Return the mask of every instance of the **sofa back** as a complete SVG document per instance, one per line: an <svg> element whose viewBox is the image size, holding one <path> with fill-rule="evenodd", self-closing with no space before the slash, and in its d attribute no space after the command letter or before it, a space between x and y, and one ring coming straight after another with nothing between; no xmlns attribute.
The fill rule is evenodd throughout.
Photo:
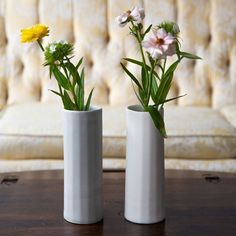
<svg viewBox="0 0 236 236"><path fill-rule="evenodd" d="M20 44L20 29L40 22L46 24L50 27L50 35L45 41L59 40L64 39L74 43L77 57L84 56L84 65L86 69L86 91L95 86L94 103L100 104L123 105L137 102L132 89L131 83L122 70L119 63L122 57L139 57L138 50L133 42L132 37L128 35L128 27L120 28L116 25L115 17L135 5L139 5L145 7L146 17L144 23L147 27L150 23L157 24L164 20L170 20L177 21L181 29L182 49L201 56L203 60L193 61L185 60L176 72L170 96L175 96L188 93L187 96L176 101L176 105L211 106L217 109L236 102L236 0L138 0L24 0L0 0L0 106L7 104L31 101L40 101L44 102L59 101L58 97L47 90L56 86L55 80L49 78L47 68L42 67L43 57L36 43L26 44ZM132 65L126 65L135 73L139 73L138 69Z"/></svg>

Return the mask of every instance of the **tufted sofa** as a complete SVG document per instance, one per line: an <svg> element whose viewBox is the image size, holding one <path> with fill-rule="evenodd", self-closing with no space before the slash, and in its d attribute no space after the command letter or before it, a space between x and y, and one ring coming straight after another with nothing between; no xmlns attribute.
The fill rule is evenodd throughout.
<svg viewBox="0 0 236 236"><path fill-rule="evenodd" d="M229 171L236 171L236 33L236 0L144 0L140 1L128 0L21 0L0 0L0 158L0 171L12 171L30 169L40 169L63 168L62 106L58 98L47 90L56 87L55 79L48 79L48 70L42 67L43 59L41 52L36 44L20 44L19 33L20 29L40 22L47 24L50 28L50 35L44 43L48 41L64 39L74 43L77 57L84 56L84 65L86 69L86 92L95 87L93 103L102 105L104 115L104 125L103 144L104 168L112 168L119 169L125 167L125 105L137 103L129 80L119 66L120 59L126 56L138 58L137 49L126 28L119 28L114 19L119 14L135 5L140 5L144 6L146 13L145 25L156 24L164 20L176 20L181 28L182 49L196 54L202 57L201 61L184 61L176 72L170 96L175 96L187 93L188 95L165 108L165 118L169 137L165 142L166 168ZM138 74L137 68L128 63L129 69Z"/></svg>

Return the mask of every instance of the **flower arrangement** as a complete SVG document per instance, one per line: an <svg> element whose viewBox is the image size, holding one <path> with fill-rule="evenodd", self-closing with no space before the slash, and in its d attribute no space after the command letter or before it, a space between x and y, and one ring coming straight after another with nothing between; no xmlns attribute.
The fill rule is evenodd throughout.
<svg viewBox="0 0 236 236"><path fill-rule="evenodd" d="M160 112L164 105L166 103L186 95L177 96L173 98L167 99L167 96L170 89L173 78L174 72L183 58L192 59L201 59L200 57L180 50L179 33L180 32L179 27L176 23L167 21L155 26L150 25L147 29L144 29L142 21L145 17L144 9L136 6L132 9L120 15L116 18L119 26L122 27L129 23L130 34L135 38L138 44L142 59L141 61L129 58L122 58L124 60L137 65L141 68L141 81L138 80L127 68L121 61L121 65L127 75L131 78L132 84L134 83L137 87L137 90L133 85L134 91L144 110L149 113L155 125L155 126L163 137L167 137L164 120ZM168 67L167 66L167 57L177 55L177 60ZM151 99L153 103L151 106ZM144 49L146 51L145 55Z"/></svg>
<svg viewBox="0 0 236 236"><path fill-rule="evenodd" d="M83 59L82 57L75 66L71 61L73 57L73 45L65 41L61 41L50 43L44 48L42 44L42 38L49 35L49 30L47 26L42 24L38 24L31 27L27 28L21 30L21 42L25 43L37 41L40 47L44 54L45 61L44 66L49 66L49 71L50 79L53 74L58 83L59 91L50 90L60 97L66 110L73 110L86 111L90 109L90 105L93 89L91 91L85 104L84 83L84 67L79 73L78 71L82 63Z"/></svg>

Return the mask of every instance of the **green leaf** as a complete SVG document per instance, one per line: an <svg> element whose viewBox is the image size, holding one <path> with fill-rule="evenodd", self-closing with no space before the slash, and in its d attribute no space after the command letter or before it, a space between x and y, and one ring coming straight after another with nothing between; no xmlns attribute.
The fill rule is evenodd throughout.
<svg viewBox="0 0 236 236"><path fill-rule="evenodd" d="M94 87L90 92L90 94L89 94L85 108L85 111L88 111L90 107L91 100L94 89Z"/></svg>
<svg viewBox="0 0 236 236"><path fill-rule="evenodd" d="M53 71L52 66L49 66L49 78L51 79Z"/></svg>
<svg viewBox="0 0 236 236"><path fill-rule="evenodd" d="M134 64L136 64L142 67L144 64L143 62L133 59L129 58L122 58L125 60Z"/></svg>
<svg viewBox="0 0 236 236"><path fill-rule="evenodd" d="M142 67L141 70L141 76L142 86L144 89L145 90L147 86L146 81L147 81L146 76L145 70L143 65Z"/></svg>
<svg viewBox="0 0 236 236"><path fill-rule="evenodd" d="M82 63L83 61L83 56L79 61L75 67L76 67L76 70L78 70L78 69Z"/></svg>
<svg viewBox="0 0 236 236"><path fill-rule="evenodd" d="M151 93L151 97L154 102L158 89L158 85L156 79L156 78L154 75L152 82Z"/></svg>
<svg viewBox="0 0 236 236"><path fill-rule="evenodd" d="M58 92L54 90L49 89L49 91L50 91L57 95L61 97L62 95Z"/></svg>
<svg viewBox="0 0 236 236"><path fill-rule="evenodd" d="M142 67L144 66L144 63L140 61L129 58L122 58L125 60L134 64L138 65ZM151 67L150 66L146 64L146 67L148 71L151 71ZM159 78L158 73L157 75L156 71L153 72L156 77Z"/></svg>
<svg viewBox="0 0 236 236"><path fill-rule="evenodd" d="M138 94L136 91L132 80L131 79L131 83L135 94L141 104L143 105L143 103L142 99ZM143 91L139 88L138 87L139 91ZM139 93L140 95L140 92Z"/></svg>
<svg viewBox="0 0 236 236"><path fill-rule="evenodd" d="M64 75L58 68L57 66L53 66L52 70L55 77L58 82L58 84L62 87L67 90L70 90L70 83L66 77Z"/></svg>
<svg viewBox="0 0 236 236"><path fill-rule="evenodd" d="M151 30L152 26L152 23L146 30L143 35L143 39L145 35Z"/></svg>
<svg viewBox="0 0 236 236"><path fill-rule="evenodd" d="M179 42L178 42L174 45L176 45L176 53L179 60L180 58L180 49Z"/></svg>
<svg viewBox="0 0 236 236"><path fill-rule="evenodd" d="M170 88L173 77L174 72L177 66L181 59L173 63L168 69L163 76L160 82L156 95L154 99L154 103L157 105L162 103L165 100Z"/></svg>
<svg viewBox="0 0 236 236"><path fill-rule="evenodd" d="M167 76L173 72L174 72L178 65L181 60L182 59L175 61L167 70L165 73L166 77Z"/></svg>
<svg viewBox="0 0 236 236"><path fill-rule="evenodd" d="M68 110L77 110L76 107L76 106L71 100L67 92L64 90L64 94L63 98L64 108Z"/></svg>
<svg viewBox="0 0 236 236"><path fill-rule="evenodd" d="M167 99L160 103L161 104L163 104L169 102L173 100L175 100L182 97L186 96L188 94L183 94L185 95L182 95L168 99Z"/></svg>
<svg viewBox="0 0 236 236"><path fill-rule="evenodd" d="M184 57L189 59L193 59L197 60L198 59L202 59L202 58L196 55L185 52L179 52L180 55Z"/></svg>
<svg viewBox="0 0 236 236"><path fill-rule="evenodd" d="M156 108L157 107L152 106L148 106L148 110L149 114L150 114L155 126L159 131L162 136L162 137L166 138L167 136L165 128L165 126L163 118L159 112Z"/></svg>
<svg viewBox="0 0 236 236"><path fill-rule="evenodd" d="M142 88L139 82L131 72L121 63L120 63L122 67L126 73L133 81L141 90Z"/></svg>
<svg viewBox="0 0 236 236"><path fill-rule="evenodd" d="M168 94L172 83L174 72L171 72L166 79L163 87L162 88L161 96L159 98L159 104L163 102L166 98Z"/></svg>
<svg viewBox="0 0 236 236"><path fill-rule="evenodd" d="M81 74L80 73L80 78L81 86L79 86L77 101L80 110L84 110L84 69L83 67Z"/></svg>
<svg viewBox="0 0 236 236"><path fill-rule="evenodd" d="M138 88L139 95L142 101L146 100L145 99L145 91Z"/></svg>
<svg viewBox="0 0 236 236"><path fill-rule="evenodd" d="M73 88L77 82L79 85L80 86L81 86L80 77L76 67L68 60L66 64L66 67L70 73L71 77L72 75L73 81Z"/></svg>

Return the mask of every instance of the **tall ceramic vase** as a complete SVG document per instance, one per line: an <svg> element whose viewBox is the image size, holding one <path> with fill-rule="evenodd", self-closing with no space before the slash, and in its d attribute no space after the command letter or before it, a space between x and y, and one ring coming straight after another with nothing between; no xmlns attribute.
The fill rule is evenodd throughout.
<svg viewBox="0 0 236 236"><path fill-rule="evenodd" d="M129 106L126 113L127 131L126 163L125 199L125 218L130 221L135 223L146 224L156 223L164 220L165 216L164 195L164 141L159 132L155 127L151 118L148 112L143 112L142 106ZM163 116L163 109L162 114Z"/></svg>
<svg viewBox="0 0 236 236"><path fill-rule="evenodd" d="M74 111L64 110L64 218L69 222L79 224L91 224L100 221L103 217L103 209L102 178L102 109L97 107L91 107L90 111Z"/></svg>

